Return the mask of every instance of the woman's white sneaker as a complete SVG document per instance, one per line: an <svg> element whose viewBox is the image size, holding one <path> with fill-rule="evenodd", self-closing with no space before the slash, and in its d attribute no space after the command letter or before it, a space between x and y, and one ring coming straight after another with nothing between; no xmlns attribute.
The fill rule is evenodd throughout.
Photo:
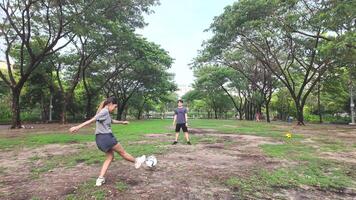
<svg viewBox="0 0 356 200"><path fill-rule="evenodd" d="M135 160L135 168L137 169L141 167L139 166L141 166L144 161L145 163L146 157L144 154L143 156L139 157L138 156Z"/></svg>
<svg viewBox="0 0 356 200"><path fill-rule="evenodd" d="M96 181L96 186L100 186L104 184L105 182L105 178L103 177L98 177L98 179Z"/></svg>

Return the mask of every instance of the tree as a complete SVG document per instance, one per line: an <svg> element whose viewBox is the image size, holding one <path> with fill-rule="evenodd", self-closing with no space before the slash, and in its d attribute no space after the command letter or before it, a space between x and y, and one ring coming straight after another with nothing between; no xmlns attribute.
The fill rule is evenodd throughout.
<svg viewBox="0 0 356 200"><path fill-rule="evenodd" d="M145 94L154 93L160 90L166 91L173 90L174 86L170 83L166 84L172 79L172 75L165 71L171 67L172 59L167 52L154 43L148 42L143 38L138 37L136 42L132 45L135 47L130 50L132 51L130 60L119 60L119 62L129 62L129 66L124 71L108 82L104 89L106 90L106 95L108 96L112 94L119 100L117 119L122 119L124 111L127 107L130 99L135 94L139 92Z"/></svg>
<svg viewBox="0 0 356 200"><path fill-rule="evenodd" d="M212 67L204 67L194 71L194 75L198 78L193 85L193 88L198 92L194 94L192 92L184 97L190 99L190 101L195 100L194 96L199 98L204 99L208 106L213 110L215 119L221 117L222 113L226 113L231 107L234 103L235 109L239 108L236 103L233 96L229 92L224 85L226 81L226 77L223 76L224 74L217 70L211 74ZM220 76L216 77L211 76L212 74ZM220 89L223 87L225 90ZM209 116L210 118L210 113Z"/></svg>
<svg viewBox="0 0 356 200"><path fill-rule="evenodd" d="M195 75L197 79L195 83L199 86L208 86L217 89L222 89L227 96L228 96L235 108L237 113L239 113L241 120L243 113L242 107L243 109L243 102L242 98L236 98L234 94L235 90L240 95L242 87L234 88L230 86L242 86L239 84L235 84L241 81L242 77L237 77L234 71L228 68L224 67L207 66L203 66L195 70Z"/></svg>
<svg viewBox="0 0 356 200"><path fill-rule="evenodd" d="M226 7L223 14L215 18L210 29L214 32L214 37L207 42L202 53L211 54L212 59L217 59L227 57L234 51L238 50L241 57L253 57L259 61L262 67L266 69L281 83L288 89L295 104L297 111L298 124L304 124L303 113L303 108L310 93L311 93L323 74L332 67L335 62L334 58L329 54L324 53L321 49L325 43L338 38L328 34L328 29L323 26L323 22L318 14L319 10L326 10L328 3L318 3L314 1L301 0L297 1L258 1L244 0L236 3L232 6Z"/></svg>
<svg viewBox="0 0 356 200"><path fill-rule="evenodd" d="M26 1L22 3L8 0L0 3L1 14L2 16L0 23L1 32L0 37L1 42L5 42L5 54L7 65L7 74L0 72L1 79L6 83L7 87L11 88L12 96L12 128L21 128L20 109L19 101L22 88L32 73L46 57L58 51L67 45L71 41L70 32L67 28L73 20L81 12L75 12L74 7L75 1L55 1L57 2L43 0L35 1ZM19 57L15 60L14 69L11 68L11 60L10 55L14 52L16 47L19 47ZM57 43L63 39L68 39L63 43Z"/></svg>
<svg viewBox="0 0 356 200"><path fill-rule="evenodd" d="M143 12L149 13L149 6L155 4L156 0L143 1L139 0L123 2L119 3L115 0L107 0L103 1L94 1L84 14L76 19L71 27L71 31L75 36L72 43L77 54L66 60L71 62L63 63L56 63L58 71L72 72L67 87L60 87L62 92L62 110L61 119L62 123L66 123L66 114L68 107L72 100L75 90L82 80L86 96L86 118L90 118L93 114L93 99L97 98L101 93L100 92L110 79L114 78L132 61L123 62L118 65L110 60L120 59L127 60L127 57L132 57L129 51L133 48L132 43L137 39L134 33L135 27L143 27L145 24L142 17ZM87 2L82 2L78 7L84 7ZM62 53L68 58L67 52ZM95 84L90 83L95 80Z"/></svg>

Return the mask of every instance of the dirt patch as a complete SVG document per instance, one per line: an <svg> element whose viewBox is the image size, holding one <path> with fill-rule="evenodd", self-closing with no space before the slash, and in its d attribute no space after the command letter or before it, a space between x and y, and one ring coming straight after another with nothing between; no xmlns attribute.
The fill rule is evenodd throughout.
<svg viewBox="0 0 356 200"><path fill-rule="evenodd" d="M330 159L343 162L349 163L356 164L356 151L352 151L354 152L325 152L320 154L321 157L328 159Z"/></svg>
<svg viewBox="0 0 356 200"><path fill-rule="evenodd" d="M189 128L189 133L194 135L195 134L204 134L213 133L217 133L218 131L214 129L201 129L193 128Z"/></svg>
<svg viewBox="0 0 356 200"><path fill-rule="evenodd" d="M33 149L25 148L14 151L0 152L0 167L4 168L3 174L0 174L0 183L2 186L0 189L0 194L6 194L7 198L12 199L29 199L28 193L29 193L41 183L46 181L47 179L34 179L31 175L31 170L34 170L36 166L40 165L43 160L50 157L63 155L64 156L69 155L75 153L79 151L83 148L93 148L94 143L87 143L83 144L52 144ZM45 176L49 176L52 174L57 174L59 170L65 170L67 169L56 168L47 174L44 172ZM65 180L57 179L49 179L48 178L48 182L62 182ZM22 193L17 191L27 191ZM45 195L48 193L44 192L42 193ZM32 193L37 195L37 192ZM36 182L40 180L43 182ZM59 173L63 174L63 172L59 172ZM48 191L48 187L46 190Z"/></svg>
<svg viewBox="0 0 356 200"><path fill-rule="evenodd" d="M34 197L42 199L63 199L64 196L71 193L77 189L77 186L84 182L96 177L99 171L100 167L98 166L88 166L80 164L75 167L70 169L62 168L57 168L50 173L44 173L41 177L37 179L33 179L27 178L21 180L16 177L12 177L13 182L4 182L9 186L1 189L0 193L7 194L3 199L30 199Z"/></svg>
<svg viewBox="0 0 356 200"><path fill-rule="evenodd" d="M13 151L0 152L0 156L1 166L6 168L17 169L23 169L28 163L32 158L38 157L38 159L48 157L71 154L77 152L83 148L93 147L96 145L92 142L82 144L52 144L46 145L35 149L31 148L24 148Z"/></svg>
<svg viewBox="0 0 356 200"><path fill-rule="evenodd" d="M307 188L305 189L286 190L284 188L282 191L288 199L299 200L312 199L316 199L335 200L355 200L356 193L355 193L351 191L347 191L340 194L333 192L322 190L316 190L312 188Z"/></svg>
<svg viewBox="0 0 356 200"><path fill-rule="evenodd" d="M152 138L157 138L168 137L172 137L173 135L174 134L167 133L163 134L165 133L161 134L146 134L145 137Z"/></svg>

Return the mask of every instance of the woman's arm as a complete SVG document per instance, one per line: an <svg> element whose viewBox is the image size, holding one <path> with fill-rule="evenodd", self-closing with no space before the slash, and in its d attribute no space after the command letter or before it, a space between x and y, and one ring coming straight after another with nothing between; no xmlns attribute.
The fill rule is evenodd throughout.
<svg viewBox="0 0 356 200"><path fill-rule="evenodd" d="M117 124L125 124L123 125L130 124L128 123L130 122L126 121L112 120L112 123Z"/></svg>
<svg viewBox="0 0 356 200"><path fill-rule="evenodd" d="M94 122L96 119L94 116L93 118L92 118L89 120L88 120L81 124L70 128L69 130L71 133L76 132L81 128Z"/></svg>

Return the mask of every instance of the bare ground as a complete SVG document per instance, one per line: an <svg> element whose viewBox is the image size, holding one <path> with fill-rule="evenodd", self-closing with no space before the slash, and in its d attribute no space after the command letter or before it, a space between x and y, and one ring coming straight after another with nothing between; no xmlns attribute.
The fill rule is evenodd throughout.
<svg viewBox="0 0 356 200"><path fill-rule="evenodd" d="M232 176L247 177L251 175L251 169L262 168L271 170L283 166L294 165L290 162L271 158L264 155L258 145L269 143L279 143L270 138L257 136L224 134L211 130L191 129L192 134L198 137L203 137L207 136L216 138L215 142L201 142L190 146L180 143L174 146L169 146L163 154L155 155L158 159L158 165L152 169L145 167L136 170L131 163L122 160L113 162L108 172L106 184L100 188L106 191L106 199L242 199L232 189L223 184L224 180ZM31 177L31 170L34 166L33 162L39 162L47 157L58 155L66 156L76 152L84 145L88 148L95 148L94 142L85 144L69 144L63 145L53 144L31 149L23 149L19 151L12 151L0 152L0 199L30 199L34 197L41 199L66 199L66 195L75 194L82 184L90 180L92 184L101 168L100 164L86 165L82 163L70 168L57 168L41 174L38 178ZM323 191L310 187L303 187L298 189L290 189L276 188L276 193L271 196L261 196L266 199L355 199L355 190L349 190L342 193ZM327 129L321 127L319 131L325 137L337 136L343 140L356 139L356 134L354 129L338 132L339 127L327 126ZM355 152L324 154L325 157L347 162L356 163ZM143 140L136 144L155 141L166 142L172 140L172 134L150 134ZM120 192L116 187L116 182L121 182L127 185L128 189ZM301 134L309 134L312 130L308 128L299 128L295 131ZM42 126L43 132L53 129L47 126ZM35 161L30 159L35 155L42 159ZM69 126L64 126L54 130L65 130ZM20 136L27 132L23 130L16 133ZM7 136L2 130L2 135Z"/></svg>

